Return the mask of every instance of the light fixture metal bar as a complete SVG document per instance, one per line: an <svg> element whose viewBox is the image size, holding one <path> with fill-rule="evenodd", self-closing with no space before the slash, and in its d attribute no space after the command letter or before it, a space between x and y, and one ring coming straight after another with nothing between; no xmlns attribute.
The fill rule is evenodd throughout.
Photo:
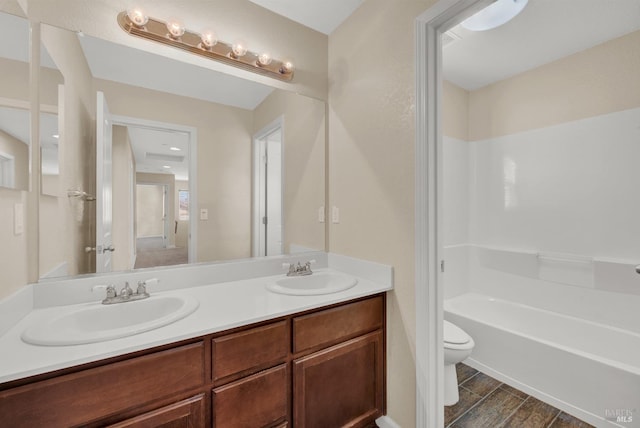
<svg viewBox="0 0 640 428"><path fill-rule="evenodd" d="M231 44L220 41L210 48L203 47L200 35L188 30L180 37L176 38L170 36L165 22L149 17L148 22L143 26L135 26L125 12L121 12L117 18L118 23L123 30L131 35L161 43L236 67L268 76L283 81L291 81L293 77L293 71L285 71L284 62L273 59L269 65L262 65L258 63L258 54L249 51L244 55L240 57L233 56Z"/></svg>

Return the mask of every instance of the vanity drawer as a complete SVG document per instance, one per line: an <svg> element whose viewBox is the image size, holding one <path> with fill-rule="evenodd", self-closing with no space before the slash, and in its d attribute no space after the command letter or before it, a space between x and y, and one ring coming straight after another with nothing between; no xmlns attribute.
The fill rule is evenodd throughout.
<svg viewBox="0 0 640 428"><path fill-rule="evenodd" d="M0 392L0 410L3 425L15 427L26 426L66 427L84 424L98 420L164 397L204 385L205 381L205 364L204 341L175 348L62 376Z"/></svg>
<svg viewBox="0 0 640 428"><path fill-rule="evenodd" d="M286 426L286 420L289 406L287 397L289 396L287 365L284 364L239 380L213 390L212 394L213 426L217 428L261 428Z"/></svg>
<svg viewBox="0 0 640 428"><path fill-rule="evenodd" d="M241 373L245 375L273 366L284 361L288 354L289 346L287 322L281 321L264 326L258 327L212 339L212 375L215 382L233 375Z"/></svg>
<svg viewBox="0 0 640 428"><path fill-rule="evenodd" d="M384 312L382 295L373 298L306 315L293 318L293 353L298 353L306 350L317 349L335 344L383 327Z"/></svg>

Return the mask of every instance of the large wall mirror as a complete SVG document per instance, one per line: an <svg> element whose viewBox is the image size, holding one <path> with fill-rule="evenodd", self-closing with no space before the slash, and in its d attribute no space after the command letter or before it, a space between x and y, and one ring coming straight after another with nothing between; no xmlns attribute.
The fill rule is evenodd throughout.
<svg viewBox="0 0 640 428"><path fill-rule="evenodd" d="M29 190L30 136L29 69L29 25L26 19L6 13L0 13L0 67L2 74L0 81L0 187L21 190Z"/></svg>
<svg viewBox="0 0 640 428"><path fill-rule="evenodd" d="M42 45L55 66L41 70L40 88L51 99L57 95L59 129L51 146L56 146L57 183L40 204L40 276L46 278L201 262L210 262L325 249L325 226L318 218L325 204L325 102L289 92L48 25L41 24Z"/></svg>

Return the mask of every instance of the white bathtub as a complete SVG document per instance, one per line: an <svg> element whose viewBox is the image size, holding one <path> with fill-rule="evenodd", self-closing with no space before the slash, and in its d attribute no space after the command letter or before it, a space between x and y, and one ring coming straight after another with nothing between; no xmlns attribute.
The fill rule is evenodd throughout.
<svg viewBox="0 0 640 428"><path fill-rule="evenodd" d="M640 427L640 335L629 331L475 293L468 293L446 300L444 304L445 318L459 326L473 337L476 345L472 355L465 363L598 427Z"/></svg>

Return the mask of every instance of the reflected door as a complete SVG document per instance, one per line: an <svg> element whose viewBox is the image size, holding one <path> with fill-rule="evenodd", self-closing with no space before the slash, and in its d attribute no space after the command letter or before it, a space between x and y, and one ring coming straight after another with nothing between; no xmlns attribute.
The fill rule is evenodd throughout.
<svg viewBox="0 0 640 428"><path fill-rule="evenodd" d="M282 171L282 154L283 140L282 125L279 121L254 137L254 223L253 252L254 256L266 256L283 254L283 246Z"/></svg>
<svg viewBox="0 0 640 428"><path fill-rule="evenodd" d="M112 252L114 252L112 230L112 193L113 189L112 180L112 121L103 92L97 92L96 143L96 247L96 272L112 272Z"/></svg>

